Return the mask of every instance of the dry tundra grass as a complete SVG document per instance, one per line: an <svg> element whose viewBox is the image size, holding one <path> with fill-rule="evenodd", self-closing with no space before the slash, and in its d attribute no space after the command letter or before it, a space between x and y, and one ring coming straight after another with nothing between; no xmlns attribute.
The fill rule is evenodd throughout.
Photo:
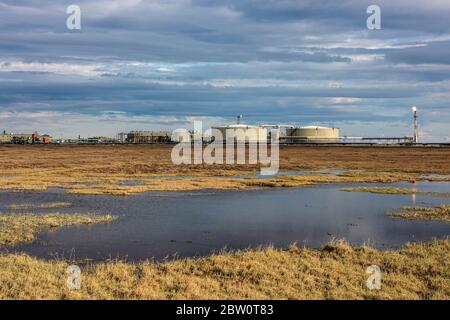
<svg viewBox="0 0 450 320"><path fill-rule="evenodd" d="M182 175L204 174L211 175L230 171L251 171L256 170L258 166L246 165L221 165L211 166L203 165L177 166L172 164L170 156L172 146L168 145L69 145L34 145L26 146L0 145L0 170L4 175L10 171L31 169L36 173L41 170L59 169L68 173L77 172L82 173L86 171L103 174L132 174ZM392 172L423 173L450 174L450 148L416 147L324 147L302 146L281 146L280 151L280 164L282 169L320 169L327 168Z"/></svg>
<svg viewBox="0 0 450 320"><path fill-rule="evenodd" d="M282 147L280 151L280 165L282 170L346 169L350 171L338 176L328 175L318 175L274 177L262 180L253 178L241 179L232 177L233 175L256 172L259 167L252 165L173 165L170 158L171 146L161 145L76 146L41 145L31 146L10 146L2 145L0 149L0 190L44 190L48 188L63 188L70 193L79 194L101 194L126 195L149 191L166 191L212 189L241 189L283 187L299 187L316 183L333 182L380 182L413 181L424 179L423 174L450 174L450 148L366 147L314 147L302 146ZM128 181L136 181L138 185L119 185ZM184 179L171 180L166 178L175 177L189 176Z"/></svg>
<svg viewBox="0 0 450 320"><path fill-rule="evenodd" d="M69 290L66 286L68 262L60 261L44 262L23 254L0 255L0 299L450 299L450 240L446 239L429 243L408 245L398 251L383 252L367 247L352 247L344 243L329 244L320 250L309 249L292 246L287 250L268 248L257 250L245 250L232 253L223 253L202 258L178 260L159 264L153 262L131 263L117 262L83 266L80 290ZM381 290L371 290L366 287L366 268L373 264L378 265L382 271Z"/></svg>

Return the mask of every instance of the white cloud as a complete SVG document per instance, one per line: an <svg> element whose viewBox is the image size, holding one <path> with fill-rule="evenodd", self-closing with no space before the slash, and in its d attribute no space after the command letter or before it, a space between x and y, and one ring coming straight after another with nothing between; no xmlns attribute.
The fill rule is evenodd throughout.
<svg viewBox="0 0 450 320"><path fill-rule="evenodd" d="M333 97L335 98L331 98L331 103L334 104L352 104L361 103L362 101L362 99L358 98L340 97Z"/></svg>
<svg viewBox="0 0 450 320"><path fill-rule="evenodd" d="M52 73L62 75L75 75L87 77L100 75L99 69L101 65L84 64L62 63L52 63L30 62L29 63L20 61L0 61L0 72L41 72Z"/></svg>
<svg viewBox="0 0 450 320"><path fill-rule="evenodd" d="M378 54L362 54L358 55L342 55L342 57L344 57L348 58L353 62L359 63L366 62L372 62L377 61L384 60L385 56L386 55Z"/></svg>

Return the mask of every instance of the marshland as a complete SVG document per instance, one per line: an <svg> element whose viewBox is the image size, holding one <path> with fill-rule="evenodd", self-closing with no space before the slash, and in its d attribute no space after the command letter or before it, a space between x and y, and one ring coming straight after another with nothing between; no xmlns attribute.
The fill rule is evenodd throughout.
<svg viewBox="0 0 450 320"><path fill-rule="evenodd" d="M450 148L404 147L337 147L281 146L280 151L280 174L261 178L257 166L247 165L208 166L204 165L174 166L170 158L171 147L162 145L50 146L0 146L0 265L0 298L40 298L63 299L92 298L146 299L181 298L227 298L280 299L327 298L398 299L450 299L450 256L448 212L450 188ZM82 266L83 284L80 291L67 290L65 268L73 262ZM372 264L379 265L383 273L383 288L378 291L367 290L365 269Z"/></svg>

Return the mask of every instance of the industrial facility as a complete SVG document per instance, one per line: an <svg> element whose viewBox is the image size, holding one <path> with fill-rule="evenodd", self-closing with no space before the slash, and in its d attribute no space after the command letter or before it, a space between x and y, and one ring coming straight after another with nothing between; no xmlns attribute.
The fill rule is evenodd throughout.
<svg viewBox="0 0 450 320"><path fill-rule="evenodd" d="M13 144L48 144L53 141L52 140L53 138L49 135L48 134L40 135L36 132L31 134L17 133L6 133L6 131L3 131L0 135L0 143Z"/></svg>
<svg viewBox="0 0 450 320"><path fill-rule="evenodd" d="M274 125L263 125L257 126L241 124L242 115L238 115L236 124L212 127L212 136L215 141L220 140L226 142L232 141L237 142L253 143L258 142L266 142L270 139L272 139L272 134L277 134L276 138L280 143L326 143L340 142L340 128L332 128L317 126L310 126Z"/></svg>
<svg viewBox="0 0 450 320"><path fill-rule="evenodd" d="M51 143L82 144L163 144L198 141L205 143L213 141L227 143L231 142L238 143L265 143L269 141L278 141L282 144L325 144L344 145L367 144L371 145L380 144L393 144L404 145L419 144L418 115L418 109L413 105L412 110L412 136L390 137L383 136L373 137L362 137L342 136L340 128L311 125L305 126L274 124L249 125L241 123L243 116L238 114L236 123L211 127L211 136L206 136L202 132L182 130L178 131L134 131L118 133L115 138L101 137L96 137L72 139L53 139L49 134L40 135L36 132L29 134L19 134L0 132L0 143L7 144L47 144Z"/></svg>

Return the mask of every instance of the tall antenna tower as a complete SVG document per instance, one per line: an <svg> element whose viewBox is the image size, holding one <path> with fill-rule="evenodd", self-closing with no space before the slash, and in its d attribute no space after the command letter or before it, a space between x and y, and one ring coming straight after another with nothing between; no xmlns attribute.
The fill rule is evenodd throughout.
<svg viewBox="0 0 450 320"><path fill-rule="evenodd" d="M418 131L418 124L417 107L415 106L412 107L413 115L413 141L414 143L418 143L419 138Z"/></svg>

